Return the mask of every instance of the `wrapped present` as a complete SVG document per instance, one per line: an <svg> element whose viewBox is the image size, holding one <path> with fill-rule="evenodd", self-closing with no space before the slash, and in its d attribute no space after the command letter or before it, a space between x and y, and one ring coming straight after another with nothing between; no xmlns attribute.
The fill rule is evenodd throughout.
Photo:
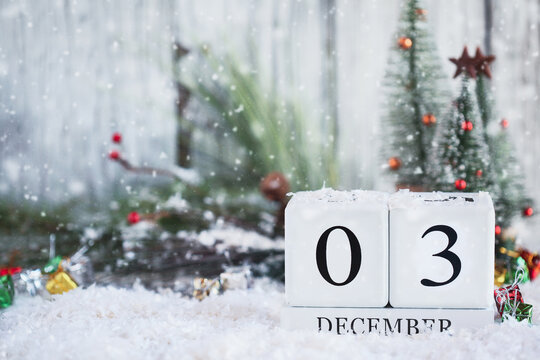
<svg viewBox="0 0 540 360"><path fill-rule="evenodd" d="M193 296L199 300L202 300L209 296L215 295L219 295L228 290L237 289L246 289L252 286L252 277L251 270L246 267L231 267L222 273L216 279L199 278L195 278L193 283L194 287Z"/></svg>
<svg viewBox="0 0 540 360"><path fill-rule="evenodd" d="M503 321L511 318L515 318L519 322L526 320L530 324L532 324L532 320L533 306L530 304L524 303L522 302L517 304L512 302L508 302L504 304L504 309L502 319Z"/></svg>
<svg viewBox="0 0 540 360"><path fill-rule="evenodd" d="M527 319L529 323L532 323L532 305L525 303L518 284L524 280L526 270L522 268L518 268L515 274L514 282L511 285L497 289L494 294L497 309L503 321L510 318L514 318L518 321L522 321Z"/></svg>
<svg viewBox="0 0 540 360"><path fill-rule="evenodd" d="M223 292L223 288L219 280L220 279L211 280L213 279L201 278L200 277L194 279L193 283L194 287L193 296L194 297L199 300L202 300L209 296L213 295L217 295Z"/></svg>
<svg viewBox="0 0 540 360"><path fill-rule="evenodd" d="M515 312L515 316L516 320L520 322L524 320L527 320L529 324L532 324L532 320L533 308L532 304L520 303L516 309Z"/></svg>
<svg viewBox="0 0 540 360"><path fill-rule="evenodd" d="M11 275L7 274L0 277L0 308L6 308L12 305L14 298L15 293L13 281Z"/></svg>
<svg viewBox="0 0 540 360"><path fill-rule="evenodd" d="M50 277L46 284L46 288L49 293L54 294L61 294L69 291L74 289L78 287L77 283L60 267L59 267L58 271L50 276Z"/></svg>
<svg viewBox="0 0 540 360"><path fill-rule="evenodd" d="M31 270L25 270L14 276L14 280L15 286L17 292L25 292L32 296L39 294L44 288L44 277L40 269L35 269Z"/></svg>
<svg viewBox="0 0 540 360"><path fill-rule="evenodd" d="M63 259L60 265L70 276L79 286L85 286L89 285L94 282L94 275L92 263L88 257L84 255L88 249L88 246L84 246L69 258Z"/></svg>
<svg viewBox="0 0 540 360"><path fill-rule="evenodd" d="M19 267L3 267L5 268L0 268L0 276L9 275L13 276L21 272L23 268Z"/></svg>
<svg viewBox="0 0 540 360"><path fill-rule="evenodd" d="M523 302L523 297L519 287L516 283L496 290L494 292L495 301L498 312L501 317L505 309L505 305L510 303L514 306L519 306L517 305Z"/></svg>
<svg viewBox="0 0 540 360"><path fill-rule="evenodd" d="M221 273L219 277L221 283L224 290L241 289L246 289L251 287L253 282L251 270L247 267L230 267L232 268L227 268L225 272Z"/></svg>
<svg viewBox="0 0 540 360"><path fill-rule="evenodd" d="M43 268L42 271L45 274L51 274L55 273L58 269L62 261L62 257L61 256L57 256L50 259Z"/></svg>

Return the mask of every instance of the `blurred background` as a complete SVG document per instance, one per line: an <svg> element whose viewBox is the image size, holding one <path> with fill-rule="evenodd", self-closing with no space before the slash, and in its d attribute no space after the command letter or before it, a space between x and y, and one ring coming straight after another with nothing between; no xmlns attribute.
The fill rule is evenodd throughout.
<svg viewBox="0 0 540 360"><path fill-rule="evenodd" d="M152 1L20 1L0 0L0 244L3 264L12 260L27 266L47 261L52 234L59 254L69 255L85 244L92 248L98 272L111 273L125 269L177 269L183 265L176 258L190 236L214 246L245 235L215 233L219 221L275 239L281 201L259 191L259 181L269 173L277 170L288 178L290 190L317 189L324 185L344 189L360 188L394 191L394 181L386 175L386 160L379 155L388 140L380 126L384 110L382 84L403 1L348 0L209 1L174 0ZM491 66L493 91L500 116L506 118L527 193L539 204L540 154L539 92L540 88L540 2L533 0L449 0L423 2L429 25L450 89L456 93L461 81L451 79L456 67L446 59L459 56L465 44L497 56ZM540 247L538 222L534 217L523 224L517 221L521 242L536 251ZM281 244L265 245L264 239L248 240L257 244L246 248L279 252ZM245 255L227 260L237 265L254 254ZM121 141L110 141L114 133L121 135Z"/></svg>

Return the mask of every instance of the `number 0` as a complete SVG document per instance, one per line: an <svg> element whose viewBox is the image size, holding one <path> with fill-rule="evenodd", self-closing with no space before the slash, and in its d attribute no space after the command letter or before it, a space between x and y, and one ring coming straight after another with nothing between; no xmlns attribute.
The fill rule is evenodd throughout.
<svg viewBox="0 0 540 360"><path fill-rule="evenodd" d="M348 284L354 280L360 270L361 262L361 249L360 244L357 238L351 230L342 226L335 226L326 230L319 239L316 250L316 260L319 271L323 278L329 283L336 286L343 286ZM327 263L327 248L328 238L331 232L338 229L344 231L348 238L351 251L351 265L348 278L343 282L339 283L333 280L330 276Z"/></svg>

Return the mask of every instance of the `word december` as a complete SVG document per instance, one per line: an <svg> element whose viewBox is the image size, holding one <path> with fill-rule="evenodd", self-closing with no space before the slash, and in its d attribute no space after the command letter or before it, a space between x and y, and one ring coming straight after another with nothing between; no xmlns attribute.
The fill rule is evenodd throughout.
<svg viewBox="0 0 540 360"><path fill-rule="evenodd" d="M430 318L426 319L404 318L399 318L392 320L385 318L368 318L356 317L350 320L346 317L336 317L332 320L326 317L317 317L318 328L319 332L334 332L339 335L351 333L352 334L362 334L375 332L387 334L396 332L399 333L407 333L408 335L417 334L424 331L438 331L442 332L450 329L452 322L448 319L439 318L441 319Z"/></svg>

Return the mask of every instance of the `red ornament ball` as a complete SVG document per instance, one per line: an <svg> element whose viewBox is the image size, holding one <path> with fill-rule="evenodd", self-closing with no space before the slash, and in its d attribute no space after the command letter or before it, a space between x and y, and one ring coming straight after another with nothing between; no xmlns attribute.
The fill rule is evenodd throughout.
<svg viewBox="0 0 540 360"><path fill-rule="evenodd" d="M471 121L467 120L462 122L461 127L464 131L472 131L473 127L473 123Z"/></svg>
<svg viewBox="0 0 540 360"><path fill-rule="evenodd" d="M120 155L118 151L114 150L113 150L109 152L109 158L113 160L118 160L120 157Z"/></svg>
<svg viewBox="0 0 540 360"><path fill-rule="evenodd" d="M397 157L392 157L388 159L388 164L391 170L396 171L400 168L402 164L401 160Z"/></svg>
<svg viewBox="0 0 540 360"><path fill-rule="evenodd" d="M503 118L500 123L501 127L504 129L508 128L509 124L509 121L505 118Z"/></svg>
<svg viewBox="0 0 540 360"><path fill-rule="evenodd" d="M122 135L118 132L114 132L112 136L112 140L113 142L118 144L121 143L122 139Z"/></svg>
<svg viewBox="0 0 540 360"><path fill-rule="evenodd" d="M139 213L134 211L135 212L130 212L127 217L127 221L131 224L135 224L139 222L141 219Z"/></svg>
<svg viewBox="0 0 540 360"><path fill-rule="evenodd" d="M465 180L463 179L459 179L455 181L455 187L456 189L461 191L466 189L467 184Z"/></svg>
<svg viewBox="0 0 540 360"><path fill-rule="evenodd" d="M413 44L412 40L408 37L403 36L398 39L398 44L402 49L407 50L411 48Z"/></svg>
<svg viewBox="0 0 540 360"><path fill-rule="evenodd" d="M533 215L534 211L532 207L525 207L527 208L523 209L523 214L525 217L529 217Z"/></svg>
<svg viewBox="0 0 540 360"><path fill-rule="evenodd" d="M483 176L483 171L480 169L476 171L476 175L479 179L480 178Z"/></svg>
<svg viewBox="0 0 540 360"><path fill-rule="evenodd" d="M495 235L497 235L497 236L501 234L502 230L500 226L498 225L496 225L495 228Z"/></svg>
<svg viewBox="0 0 540 360"><path fill-rule="evenodd" d="M429 126L434 125L437 121L437 119L434 114L428 113L424 115L423 114L422 121L424 125Z"/></svg>

